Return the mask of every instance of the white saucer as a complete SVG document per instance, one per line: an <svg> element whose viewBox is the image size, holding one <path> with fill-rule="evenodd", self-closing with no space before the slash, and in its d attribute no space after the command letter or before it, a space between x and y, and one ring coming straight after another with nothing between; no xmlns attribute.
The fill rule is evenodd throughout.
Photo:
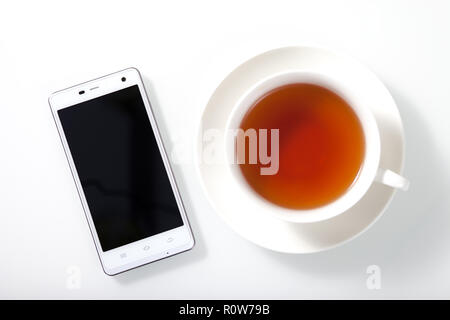
<svg viewBox="0 0 450 320"><path fill-rule="evenodd" d="M236 182L226 164L214 165L202 163L203 131L211 128L224 130L230 112L238 99L243 95L245 91L260 80L273 74L294 69L320 72L323 68L341 70L361 81L365 81L371 89L367 94L373 94L374 103L373 112L380 130L381 146L380 166L401 174L403 169L404 147L404 136L401 118L393 98L379 79L368 69L351 58L337 54L326 49L306 47L287 47L266 52L247 61L238 67L226 77L212 95L204 111L200 124L200 129L196 145L196 164L206 195L215 211L227 222L230 227L243 237L262 247L276 251L288 253L311 253L333 248L354 238L366 230L381 216L393 197L395 190L391 188L377 183L373 184L362 200L349 210L338 216L328 220L314 223L300 224L283 221L269 215L262 215L257 212L241 212L239 195L236 191Z"/></svg>

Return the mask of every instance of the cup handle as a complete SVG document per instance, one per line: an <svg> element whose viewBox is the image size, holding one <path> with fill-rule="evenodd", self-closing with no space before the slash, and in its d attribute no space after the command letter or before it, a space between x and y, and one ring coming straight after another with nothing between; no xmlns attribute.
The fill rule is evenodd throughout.
<svg viewBox="0 0 450 320"><path fill-rule="evenodd" d="M408 190L410 184L409 180L398 174L392 171L387 169L379 168L376 175L375 180L376 181L385 185L395 188L400 189L404 191Z"/></svg>

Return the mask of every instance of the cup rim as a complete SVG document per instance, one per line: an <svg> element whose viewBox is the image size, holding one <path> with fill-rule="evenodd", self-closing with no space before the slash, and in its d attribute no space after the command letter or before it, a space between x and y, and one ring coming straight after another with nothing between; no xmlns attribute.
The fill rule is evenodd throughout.
<svg viewBox="0 0 450 320"><path fill-rule="evenodd" d="M310 209L295 209L280 206L264 198L251 188L245 180L237 164L232 163L227 165L229 171L236 179L242 193L249 201L253 200L258 209L272 214L285 221L300 223L311 223L330 219L343 213L355 205L365 195L375 179L379 164L381 149L378 125L372 112L368 107L355 102L356 98L351 94L350 90L344 89L338 85L340 80L324 73L306 70L289 70L268 76L261 80L245 91L233 107L225 126L226 130L239 128L239 124L251 105L266 93L278 87L292 83L309 83L316 84L331 90L347 102L356 114L362 126L365 140L365 153L363 162L357 175L349 188L336 199L322 206ZM234 135L225 135L225 153L229 160L234 158L234 139ZM230 153L233 153L233 157L230 158Z"/></svg>

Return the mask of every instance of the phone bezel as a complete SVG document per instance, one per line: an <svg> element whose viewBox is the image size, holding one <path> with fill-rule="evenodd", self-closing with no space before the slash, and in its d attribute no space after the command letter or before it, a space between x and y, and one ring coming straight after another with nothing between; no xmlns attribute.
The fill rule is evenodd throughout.
<svg viewBox="0 0 450 320"><path fill-rule="evenodd" d="M113 275L192 249L195 243L183 203L159 130L139 71L135 68L129 68L114 73L55 92L49 98L49 103L57 128L76 186L103 270L108 275ZM137 84L147 112L164 164L183 222L183 226L160 233L105 252L102 250L95 226L86 199L58 114L58 110L66 108ZM122 81L122 77L126 77L126 81ZM84 94L78 93L84 90Z"/></svg>

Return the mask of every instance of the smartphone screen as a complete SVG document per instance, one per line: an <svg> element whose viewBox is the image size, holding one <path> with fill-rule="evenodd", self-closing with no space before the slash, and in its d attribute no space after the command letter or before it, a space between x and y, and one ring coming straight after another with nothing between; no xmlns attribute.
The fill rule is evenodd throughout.
<svg viewBox="0 0 450 320"><path fill-rule="evenodd" d="M100 242L103 251L107 251L184 225L177 204L169 178L143 101L138 86L133 86L59 110L58 113L62 126Z"/></svg>

